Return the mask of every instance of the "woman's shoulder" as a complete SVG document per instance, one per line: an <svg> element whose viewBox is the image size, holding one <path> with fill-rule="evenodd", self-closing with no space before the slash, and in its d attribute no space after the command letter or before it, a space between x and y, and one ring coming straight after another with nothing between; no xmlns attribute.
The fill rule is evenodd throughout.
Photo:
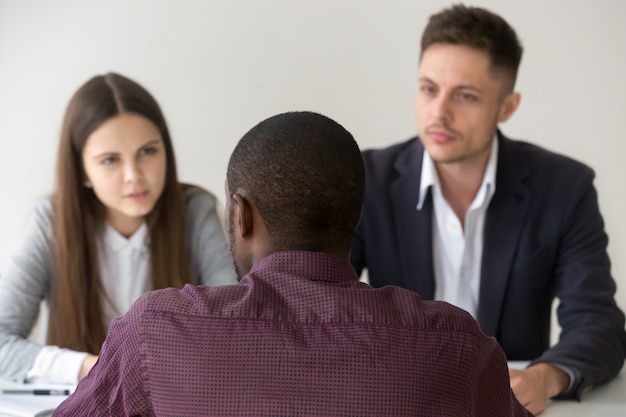
<svg viewBox="0 0 626 417"><path fill-rule="evenodd" d="M36 201L32 210L31 215L32 222L33 222L41 227L50 228L52 227L54 208L54 195L46 195L48 196L41 197Z"/></svg>
<svg viewBox="0 0 626 417"><path fill-rule="evenodd" d="M199 186L186 183L181 183L181 187L188 216L193 216L200 213L205 213L209 211L217 209L217 197L209 191Z"/></svg>
<svg viewBox="0 0 626 417"><path fill-rule="evenodd" d="M34 204L34 211L38 213L46 213L50 214L53 212L54 200L54 195L50 194L37 198Z"/></svg>
<svg viewBox="0 0 626 417"><path fill-rule="evenodd" d="M194 184L184 183L180 183L185 203L189 205L189 202L202 201L209 201L214 203L218 199L214 194L202 187Z"/></svg>

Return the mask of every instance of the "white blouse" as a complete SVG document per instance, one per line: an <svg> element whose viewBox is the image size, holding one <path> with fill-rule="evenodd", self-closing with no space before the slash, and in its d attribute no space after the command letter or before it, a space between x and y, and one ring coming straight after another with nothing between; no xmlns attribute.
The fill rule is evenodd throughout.
<svg viewBox="0 0 626 417"><path fill-rule="evenodd" d="M103 318L107 327L113 319L125 313L136 299L146 292L151 289L150 268L149 238L147 225L145 223L131 236L127 239L108 224L98 242L99 273L104 293L102 301L103 311ZM36 357L33 366L27 374L27 379L52 380L58 382L77 383L79 370L88 353L78 352L53 346L45 346Z"/></svg>

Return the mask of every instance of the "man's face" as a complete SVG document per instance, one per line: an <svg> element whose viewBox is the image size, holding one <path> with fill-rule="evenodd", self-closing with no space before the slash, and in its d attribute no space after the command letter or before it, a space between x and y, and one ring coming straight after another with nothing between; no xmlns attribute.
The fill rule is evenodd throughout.
<svg viewBox="0 0 626 417"><path fill-rule="evenodd" d="M424 146L436 164L460 164L468 166L484 166L489 156L492 141L498 123L507 119L515 109L517 101L511 110L509 103L512 94L502 94L502 80L495 77L490 65L490 58L485 52L464 46L438 43L430 46L423 52L418 73L418 90L416 102L416 110L419 136Z"/></svg>

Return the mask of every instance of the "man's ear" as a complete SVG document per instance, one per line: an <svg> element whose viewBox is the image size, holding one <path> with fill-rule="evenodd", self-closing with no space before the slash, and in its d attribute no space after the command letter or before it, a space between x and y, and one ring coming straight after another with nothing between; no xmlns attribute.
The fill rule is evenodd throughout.
<svg viewBox="0 0 626 417"><path fill-rule="evenodd" d="M510 118L518 107L521 100L521 94L516 92L511 92L504 98L502 104L500 105L500 109L498 117L498 123L504 122Z"/></svg>
<svg viewBox="0 0 626 417"><path fill-rule="evenodd" d="M253 233L253 229L254 225L253 218L252 207L248 199L239 193L234 193L232 197L235 205L234 209L235 213L235 220L239 227L241 237L245 238Z"/></svg>

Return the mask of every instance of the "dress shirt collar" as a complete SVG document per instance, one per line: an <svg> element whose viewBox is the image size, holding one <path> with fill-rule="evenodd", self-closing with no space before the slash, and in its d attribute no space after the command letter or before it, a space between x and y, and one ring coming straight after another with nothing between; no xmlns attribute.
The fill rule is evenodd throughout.
<svg viewBox="0 0 626 417"><path fill-rule="evenodd" d="M327 281L331 282L348 281L358 281L358 277L352 265L346 260L323 252L303 251L284 251L282 252L275 252L263 258L254 264L249 273L250 274L265 271L272 271L281 272L292 275L300 276L313 281ZM242 282L246 279L244 275Z"/></svg>
<svg viewBox="0 0 626 417"><path fill-rule="evenodd" d="M438 175L433 161L428 152L424 149L423 156L419 197L417 208L420 211L422 208L430 187L440 187ZM497 165L498 143L497 133L492 142L492 147L483 180L481 188L488 189L491 196L495 191Z"/></svg>
<svg viewBox="0 0 626 417"><path fill-rule="evenodd" d="M103 234L103 244L112 251L116 252L128 247L130 247L142 253L147 253L150 241L147 226L145 222L128 238L124 237L107 222Z"/></svg>

